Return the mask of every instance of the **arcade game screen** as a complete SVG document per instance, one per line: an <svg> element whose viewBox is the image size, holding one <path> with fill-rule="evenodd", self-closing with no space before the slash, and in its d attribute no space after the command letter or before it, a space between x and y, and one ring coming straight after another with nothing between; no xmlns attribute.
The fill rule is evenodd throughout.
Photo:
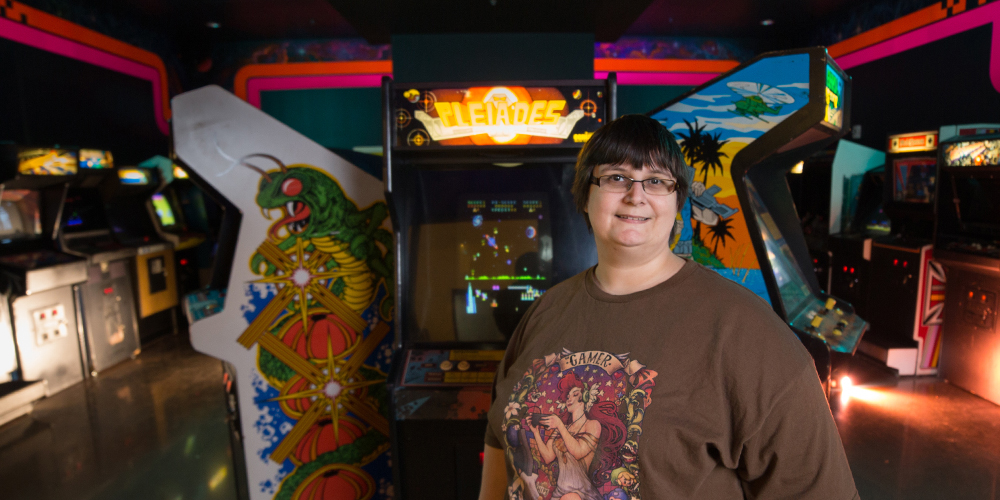
<svg viewBox="0 0 1000 500"><path fill-rule="evenodd" d="M19 239L40 236L42 231L39 206L39 192L30 190L4 189L0 198L0 242L7 243L14 239Z"/></svg>
<svg viewBox="0 0 1000 500"><path fill-rule="evenodd" d="M943 156L946 167L971 166L1000 165L1000 138L995 140L973 141L952 143L945 146Z"/></svg>
<svg viewBox="0 0 1000 500"><path fill-rule="evenodd" d="M99 230L107 230L108 226L105 214L105 210L99 193L95 190L82 190L69 192L66 197L63 211L63 230L67 233L74 233Z"/></svg>
<svg viewBox="0 0 1000 500"><path fill-rule="evenodd" d="M152 195L151 200L156 214L162 227L169 227L174 226L177 222L170 203L162 193L157 193Z"/></svg>
<svg viewBox="0 0 1000 500"><path fill-rule="evenodd" d="M113 160L112 153L108 151L92 149L81 149L79 153L79 167L86 169L108 169L113 168Z"/></svg>
<svg viewBox="0 0 1000 500"><path fill-rule="evenodd" d="M457 201L452 220L421 225L417 255L418 303L424 303L423 313L424 321L418 320L420 328L432 340L485 341L505 341L512 333L524 312L547 288L550 275L545 253L551 254L547 196L543 193L515 193L511 194L470 194L461 196ZM436 277L421 283L420 274L435 273Z"/></svg>
<svg viewBox="0 0 1000 500"><path fill-rule="evenodd" d="M748 182L751 204L766 248L768 259L773 270L779 289L780 296L786 312L788 321L792 322L796 315L805 310L808 304L816 299L792 253L780 231L753 185Z"/></svg>
<svg viewBox="0 0 1000 500"><path fill-rule="evenodd" d="M148 185L150 182L147 172L136 168L124 168L118 170L118 174L121 184L126 185Z"/></svg>
<svg viewBox="0 0 1000 500"><path fill-rule="evenodd" d="M24 175L72 175L77 173L78 165L78 156L76 151L48 148L35 148L33 149L22 149L18 151L18 173Z"/></svg>
<svg viewBox="0 0 1000 500"><path fill-rule="evenodd" d="M931 203L935 188L936 176L936 159L932 157L918 157L897 159L893 161L893 201L911 203Z"/></svg>

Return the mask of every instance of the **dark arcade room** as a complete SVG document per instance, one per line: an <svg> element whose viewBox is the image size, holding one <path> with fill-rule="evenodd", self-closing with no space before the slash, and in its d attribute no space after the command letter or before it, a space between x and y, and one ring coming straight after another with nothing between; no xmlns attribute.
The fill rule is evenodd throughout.
<svg viewBox="0 0 1000 500"><path fill-rule="evenodd" d="M424 4L385 0L0 0L0 498L7 500L654 500L661 499L1000 500L1000 0L445 0Z"/></svg>

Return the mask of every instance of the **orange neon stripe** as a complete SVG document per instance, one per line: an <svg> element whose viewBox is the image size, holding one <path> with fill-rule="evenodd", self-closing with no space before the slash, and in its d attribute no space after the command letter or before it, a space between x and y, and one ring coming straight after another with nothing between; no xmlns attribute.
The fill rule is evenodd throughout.
<svg viewBox="0 0 1000 500"><path fill-rule="evenodd" d="M594 70L601 72L607 71L638 72L653 72L720 73L728 71L738 66L740 62L731 60L691 60L669 59L630 59L598 58L594 61Z"/></svg>
<svg viewBox="0 0 1000 500"><path fill-rule="evenodd" d="M169 120L171 116L169 91L165 66L161 58L153 53L125 43L63 19L17 2L11 2L11 7L6 9L6 17L11 20L113 54L154 68L160 74L161 92L161 103L164 118Z"/></svg>
<svg viewBox="0 0 1000 500"><path fill-rule="evenodd" d="M392 61L348 61L346 62L316 62L273 64L253 64L244 66L237 71L234 80L234 94L244 100L247 100L248 84L249 79L264 77L360 74L392 74Z"/></svg>
<svg viewBox="0 0 1000 500"><path fill-rule="evenodd" d="M948 16L947 8L941 8L941 4L934 4L885 24L827 47L829 54L834 58L839 57L876 44L905 33L944 19ZM960 0L964 11L965 0Z"/></svg>

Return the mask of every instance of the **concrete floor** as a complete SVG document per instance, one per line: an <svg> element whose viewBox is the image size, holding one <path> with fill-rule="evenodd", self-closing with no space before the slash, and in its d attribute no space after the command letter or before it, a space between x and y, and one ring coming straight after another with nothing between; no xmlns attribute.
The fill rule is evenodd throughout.
<svg viewBox="0 0 1000 500"><path fill-rule="evenodd" d="M236 499L225 406L221 363L193 351L183 337L169 336L157 340L145 349L136 360L124 362L103 372L96 378L79 384L38 402L32 415L19 418L0 429L0 497L9 500L145 499L182 500Z"/></svg>
<svg viewBox="0 0 1000 500"><path fill-rule="evenodd" d="M183 337L166 337L148 346L138 358L115 367L90 380L37 403L34 413L0 428L0 498L12 500L122 499L179 500L236 499L236 494L220 363L193 351ZM861 497L866 500L923 499L1000 499L1000 408L935 378L907 378L883 377L872 384L852 389L848 398L834 400L832 406Z"/></svg>

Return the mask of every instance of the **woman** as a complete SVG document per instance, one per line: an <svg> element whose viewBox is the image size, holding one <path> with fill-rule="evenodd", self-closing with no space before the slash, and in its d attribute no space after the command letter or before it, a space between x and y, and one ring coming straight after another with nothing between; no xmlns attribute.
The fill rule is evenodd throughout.
<svg viewBox="0 0 1000 500"><path fill-rule="evenodd" d="M594 409L588 412L573 381L564 392L568 416L543 419L553 436L540 442L540 429L532 427L541 461L560 460L552 498L588 499L624 493L647 500L674 498L825 498L846 500L857 497L849 467L812 359L784 322L755 294L712 271L671 253L670 236L689 189L688 170L673 135L654 119L628 114L599 129L584 146L577 163L573 194L578 208L593 231L599 264L549 289L525 315L511 339L494 384L494 405L490 408L480 500L493 500L531 489L530 479L506 476L505 451L512 446L503 436L515 418L528 422L514 404L526 387L538 387L530 367L558 362L573 365L584 361L615 376L620 386L607 382L601 390L617 404L615 417L629 424L619 444L601 449L609 431L594 421ZM619 471L617 486L610 472L627 466L628 482ZM592 474L596 459L606 471Z"/></svg>
<svg viewBox="0 0 1000 500"><path fill-rule="evenodd" d="M599 449L599 442L602 436L602 424L598 419L588 417L587 412L594 402L584 403L585 385L571 372L561 379L558 386L561 395L560 400L565 404L566 412L563 417L547 415L541 419L540 424L553 431L547 440L541 440L542 433L528 418L528 425L533 435L533 440L544 463L548 464L558 460L558 474L556 486L551 498L571 500L601 500L601 496L591 481L590 468ZM616 421L611 420L610 425L615 425Z"/></svg>

